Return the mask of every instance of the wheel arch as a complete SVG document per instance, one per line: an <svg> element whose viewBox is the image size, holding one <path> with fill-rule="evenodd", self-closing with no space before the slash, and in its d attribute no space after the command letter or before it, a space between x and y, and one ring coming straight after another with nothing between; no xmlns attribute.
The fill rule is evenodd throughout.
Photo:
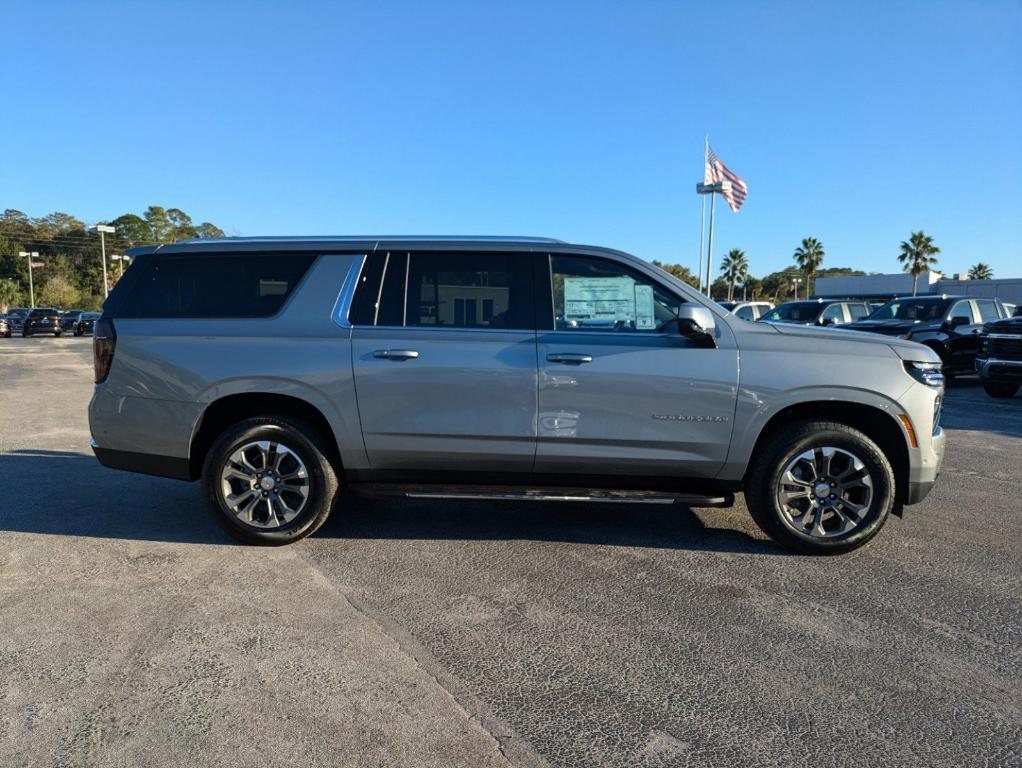
<svg viewBox="0 0 1022 768"><path fill-rule="evenodd" d="M753 446L750 456L756 455L770 437L783 427L796 421L815 420L834 421L861 431L877 444L891 463L896 482L895 514L899 514L907 495L910 461L908 445L904 428L892 412L883 408L861 402L830 400L812 400L789 404L771 415L759 431Z"/></svg>
<svg viewBox="0 0 1022 768"><path fill-rule="evenodd" d="M320 408L307 400L291 395L267 392L242 392L223 396L209 403L200 417L193 432L189 450L189 470L192 479L197 479L201 474L202 465L209 450L216 438L228 427L244 419L259 416L279 415L298 419L312 426L322 437L331 451L330 460L334 463L338 473L342 472L343 466L337 440L330 423Z"/></svg>

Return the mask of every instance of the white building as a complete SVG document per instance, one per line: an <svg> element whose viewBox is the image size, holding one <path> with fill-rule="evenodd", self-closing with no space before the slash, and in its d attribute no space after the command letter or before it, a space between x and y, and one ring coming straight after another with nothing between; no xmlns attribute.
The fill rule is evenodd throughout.
<svg viewBox="0 0 1022 768"><path fill-rule="evenodd" d="M820 277L815 282L815 296L829 298L851 298L886 299L896 296L912 295L913 289L913 279L910 273L899 273L858 276ZM920 295L937 294L978 296L989 298L998 298L1007 303L1022 304L1022 277L985 280L971 280L962 274L946 277L936 272L926 272L918 276L916 293Z"/></svg>

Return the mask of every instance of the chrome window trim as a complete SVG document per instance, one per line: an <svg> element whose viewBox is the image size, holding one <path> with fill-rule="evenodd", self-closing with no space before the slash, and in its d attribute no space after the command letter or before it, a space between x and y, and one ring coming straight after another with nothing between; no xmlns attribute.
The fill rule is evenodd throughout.
<svg viewBox="0 0 1022 768"><path fill-rule="evenodd" d="M352 325L349 320L350 308L355 290L367 260L367 254L361 254L356 256L343 283L331 314L333 322L343 329L351 329Z"/></svg>

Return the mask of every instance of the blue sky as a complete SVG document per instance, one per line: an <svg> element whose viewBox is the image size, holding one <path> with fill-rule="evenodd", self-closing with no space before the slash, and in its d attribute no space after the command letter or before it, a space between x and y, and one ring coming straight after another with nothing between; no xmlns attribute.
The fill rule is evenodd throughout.
<svg viewBox="0 0 1022 768"><path fill-rule="evenodd" d="M750 183L749 201L737 216L718 205L717 256L733 246L746 250L754 275L784 268L802 236L816 236L826 245L826 265L896 272L898 243L920 227L936 239L946 272L985 260L1001 277L1022 275L1022 4L1014 0L957 2L330 2L66 2L0 0L6 33L0 52L0 77L7 110L0 127L0 205L38 216L59 209L93 222L156 204L181 208L234 234L413 233L542 235L621 248L645 257L696 266L704 132L723 161Z"/></svg>

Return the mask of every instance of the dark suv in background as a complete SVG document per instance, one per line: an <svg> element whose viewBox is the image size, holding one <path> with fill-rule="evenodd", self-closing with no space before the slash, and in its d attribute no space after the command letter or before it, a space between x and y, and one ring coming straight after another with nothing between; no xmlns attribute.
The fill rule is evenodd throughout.
<svg viewBox="0 0 1022 768"><path fill-rule="evenodd" d="M980 348L975 361L975 369L981 380L988 395L998 398L1009 398L1014 396L1022 384L1022 315L1016 311L1015 316L988 323L984 325L980 338Z"/></svg>
<svg viewBox="0 0 1022 768"><path fill-rule="evenodd" d="M865 320L847 325L848 329L884 334L922 343L937 352L943 362L945 378L974 372L975 359L979 348L979 336L984 324L1007 317L1007 312L998 299L958 296L938 295L895 298L880 307Z"/></svg>
<svg viewBox="0 0 1022 768"><path fill-rule="evenodd" d="M62 313L61 318L61 323L62 327L65 332L74 331L77 324L84 312L84 310L78 309L70 309Z"/></svg>
<svg viewBox="0 0 1022 768"><path fill-rule="evenodd" d="M22 332L25 319L30 312L30 308L14 307L8 308L7 317L9 329L13 332Z"/></svg>
<svg viewBox="0 0 1022 768"><path fill-rule="evenodd" d="M842 326L868 316L870 311L868 303L860 300L837 300L816 299L810 300L786 302L760 316L760 321L806 325L829 326Z"/></svg>
<svg viewBox="0 0 1022 768"><path fill-rule="evenodd" d="M75 336L93 335L95 324L101 316L99 312L83 312L75 324L73 331Z"/></svg>
<svg viewBox="0 0 1022 768"><path fill-rule="evenodd" d="M51 307L38 307L31 310L25 320L21 335L25 337L43 333L50 333L58 337L62 336L64 332L59 311Z"/></svg>

